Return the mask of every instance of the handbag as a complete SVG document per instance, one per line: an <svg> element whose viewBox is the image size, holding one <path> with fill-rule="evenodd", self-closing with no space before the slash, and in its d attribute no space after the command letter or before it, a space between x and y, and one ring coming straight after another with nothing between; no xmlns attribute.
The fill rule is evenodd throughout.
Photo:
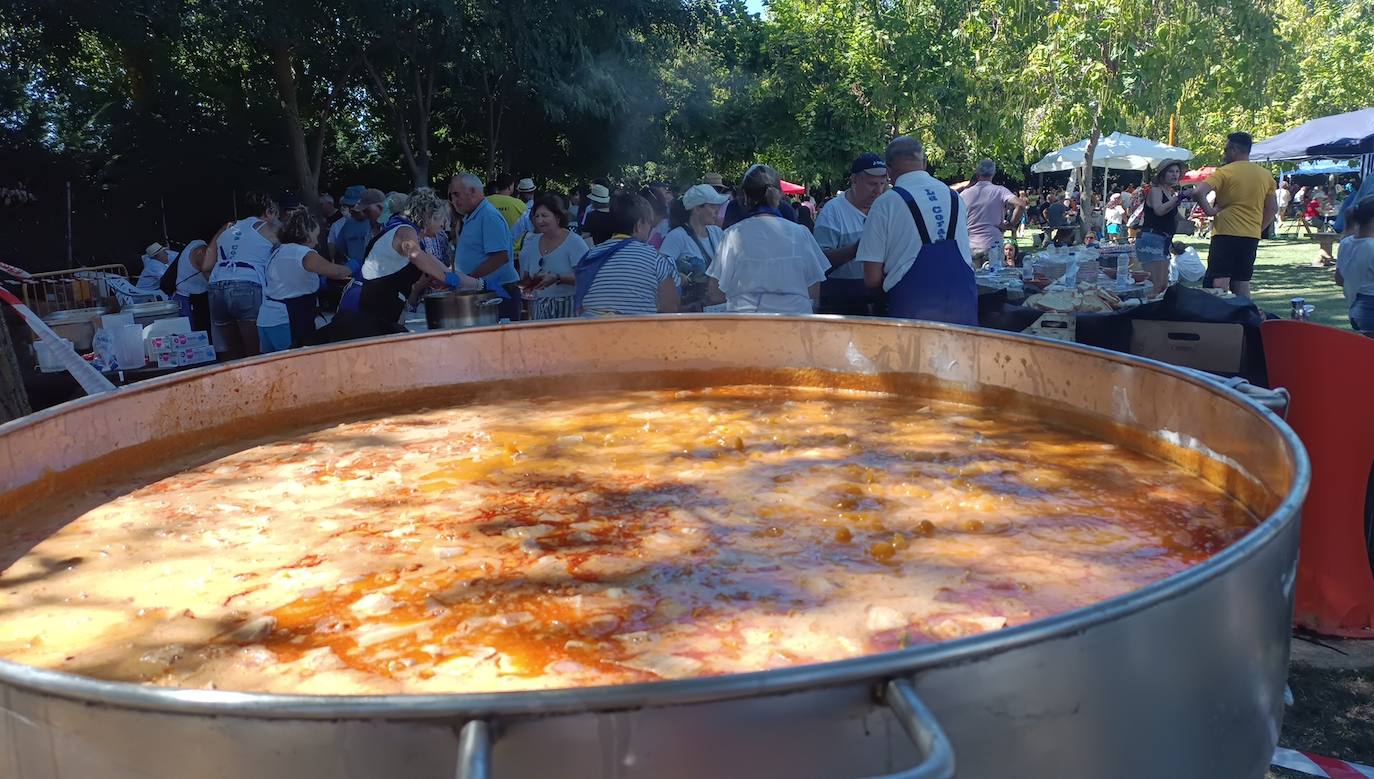
<svg viewBox="0 0 1374 779"><path fill-rule="evenodd" d="M1176 214L1176 222L1174 235L1193 235L1196 227L1193 221L1180 214Z"/></svg>

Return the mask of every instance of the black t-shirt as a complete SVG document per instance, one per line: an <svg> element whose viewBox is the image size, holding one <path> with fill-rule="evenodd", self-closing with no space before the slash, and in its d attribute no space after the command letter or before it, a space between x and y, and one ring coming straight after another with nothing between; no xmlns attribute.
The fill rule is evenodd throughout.
<svg viewBox="0 0 1374 779"><path fill-rule="evenodd" d="M598 245L607 241L617 232L611 213L607 211L594 210L589 213L582 225L581 234L591 236L594 243Z"/></svg>
<svg viewBox="0 0 1374 779"><path fill-rule="evenodd" d="M1054 227L1059 227L1066 226L1067 222L1066 216L1069 209L1061 202L1056 202L1048 206L1046 213L1046 221L1049 226Z"/></svg>

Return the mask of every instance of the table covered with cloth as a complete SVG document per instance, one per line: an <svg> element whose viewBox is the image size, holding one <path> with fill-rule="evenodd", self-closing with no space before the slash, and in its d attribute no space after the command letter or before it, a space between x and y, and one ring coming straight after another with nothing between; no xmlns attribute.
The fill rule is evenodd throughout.
<svg viewBox="0 0 1374 779"><path fill-rule="evenodd" d="M1137 320L1227 324L1240 324L1244 330L1243 353L1238 374L1256 386L1268 386L1259 326L1268 316L1247 298L1222 298L1195 288L1174 285L1168 289L1162 299L1112 313L1076 313L1076 341L1081 344L1127 353L1131 351L1132 323ZM1035 322L1044 312L1008 302L1005 290L979 295L979 325L987 328L1020 332Z"/></svg>

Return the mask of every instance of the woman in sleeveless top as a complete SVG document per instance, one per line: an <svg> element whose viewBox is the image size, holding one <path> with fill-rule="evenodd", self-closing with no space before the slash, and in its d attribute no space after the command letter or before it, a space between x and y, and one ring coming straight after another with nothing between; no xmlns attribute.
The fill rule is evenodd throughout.
<svg viewBox="0 0 1374 779"><path fill-rule="evenodd" d="M1142 212L1142 231L1135 244L1136 257L1146 271L1150 273L1153 286L1151 296L1159 294L1167 288L1170 254L1169 250L1177 227L1178 209L1183 199L1182 194L1174 190L1183 172L1182 162L1166 160L1156 175Z"/></svg>
<svg viewBox="0 0 1374 779"><path fill-rule="evenodd" d="M275 246L279 211L275 200L264 199L261 215L228 224L210 241L202 261L197 267L210 274L209 289L212 336L216 351L225 359L256 355L259 351L257 317L261 303L265 272Z"/></svg>
<svg viewBox="0 0 1374 779"><path fill-rule="evenodd" d="M327 261L312 248L317 244L321 225L307 209L296 209L287 216L280 235L282 243L275 251L267 268L263 300L257 319L261 352L266 353L304 346L315 330L316 295L321 285L321 276L343 281L352 277L346 266Z"/></svg>
<svg viewBox="0 0 1374 779"><path fill-rule="evenodd" d="M410 293L422 284L440 284L454 289L479 290L484 288L483 280L451 271L421 246L421 239L434 237L447 227L449 207L431 189L425 188L413 192L403 215L393 216L368 254L362 266L362 289L359 301L359 316L364 333L356 330L349 335L359 337L400 331L398 320Z"/></svg>

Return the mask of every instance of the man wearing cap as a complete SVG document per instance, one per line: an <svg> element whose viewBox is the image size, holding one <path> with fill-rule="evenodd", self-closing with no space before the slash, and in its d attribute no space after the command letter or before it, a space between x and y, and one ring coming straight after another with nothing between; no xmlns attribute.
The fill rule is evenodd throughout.
<svg viewBox="0 0 1374 779"><path fill-rule="evenodd" d="M519 321L521 312L521 298L518 286L519 276L514 267L510 230L505 219L488 198L483 196L484 187L481 179L472 174L456 174L450 181L448 192L450 202L456 212L463 216L463 223L455 251L455 270L482 280L488 290L497 284L507 293L500 306L500 316L513 321Z"/></svg>
<svg viewBox="0 0 1374 779"><path fill-rule="evenodd" d="M854 262L869 210L878 196L884 191L888 173L885 161L874 153L863 153L851 163L848 189L825 204L816 219L814 236L831 265L827 278L821 285L819 313L848 315L881 315L881 297L865 285L863 264Z"/></svg>
<svg viewBox="0 0 1374 779"><path fill-rule="evenodd" d="M354 273L354 278L360 278L362 265L368 245L380 232L380 219L385 199L384 193L374 188L368 188L363 190L355 207L353 207L349 218L344 220L336 244L336 261L344 261Z"/></svg>
<svg viewBox="0 0 1374 779"><path fill-rule="evenodd" d="M960 196L966 208L970 245L974 267L978 268L990 260L999 265L1002 261L1004 240L1003 231L1018 223L1028 203L1024 198L1019 197L1003 186L991 183L996 171L995 161L985 158L979 164L975 173L975 183L960 192ZM1006 211L1009 206L1015 209L1011 220L1006 220Z"/></svg>
<svg viewBox="0 0 1374 779"><path fill-rule="evenodd" d="M365 188L361 185L352 185L347 188L339 200L340 207L338 217L331 225L328 232L327 243L329 252L326 256L341 264L347 260L338 239L339 234L342 229L351 219L353 209L357 207Z"/></svg>
<svg viewBox="0 0 1374 779"><path fill-rule="evenodd" d="M168 250L159 243L155 242L148 246L142 259L143 267L135 285L141 289L158 290L162 276L166 273L172 259L169 255Z"/></svg>
<svg viewBox="0 0 1374 779"><path fill-rule="evenodd" d="M888 311L890 316L971 325L977 325L977 288L973 271L965 209L958 195L927 172L922 144L910 136L898 136L888 145L884 159L895 187L879 196L870 207L856 259L864 265L865 279L870 287L886 290Z"/></svg>
<svg viewBox="0 0 1374 779"><path fill-rule="evenodd" d="M527 206L524 201L513 196L515 185L513 177L508 174L500 174L490 186L487 199L506 220L508 228L513 228L527 210Z"/></svg>
<svg viewBox="0 0 1374 779"><path fill-rule="evenodd" d="M610 212L610 194L609 189L605 184L597 183L590 188L587 197L589 205L583 216L581 234L590 237L592 245L598 245L607 241L614 234L621 231L617 229Z"/></svg>
<svg viewBox="0 0 1374 779"><path fill-rule="evenodd" d="M517 199L524 204L524 209L520 217L512 227L512 237L517 259L525 237L533 231L532 222L533 201L536 190L533 180L529 178L522 178L515 189Z"/></svg>

